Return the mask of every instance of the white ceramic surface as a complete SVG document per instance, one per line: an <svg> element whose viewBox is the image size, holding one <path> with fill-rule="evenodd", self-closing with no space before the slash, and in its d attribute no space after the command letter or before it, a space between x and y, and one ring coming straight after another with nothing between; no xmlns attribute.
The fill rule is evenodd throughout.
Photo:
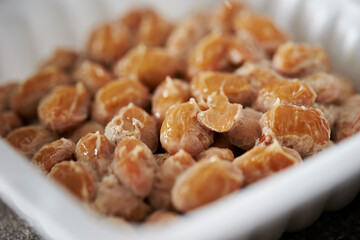
<svg viewBox="0 0 360 240"><path fill-rule="evenodd" d="M309 159L303 164L271 177L208 206L187 215L182 220L164 227L128 229L106 223L72 198L55 184L51 182L21 156L8 147L4 141L0 140L0 193L2 198L31 223L45 238L58 239L200 239L277 239L284 230L298 230L310 224L325 210L337 209L349 203L360 190L360 136L359 134ZM186 0L179 1L151 0L107 0L103 1L91 0L0 0L0 83L15 79L22 80L33 72L40 60L47 56L57 46L70 46L81 50L89 31L97 22L114 18L134 5L147 4L153 5L164 15L174 20L199 9L209 9L220 2L202 0L198 1ZM337 1L333 0L249 0L255 9L270 16L296 40L323 44L330 53L335 70L351 79L360 91L360 9L358 0Z"/></svg>

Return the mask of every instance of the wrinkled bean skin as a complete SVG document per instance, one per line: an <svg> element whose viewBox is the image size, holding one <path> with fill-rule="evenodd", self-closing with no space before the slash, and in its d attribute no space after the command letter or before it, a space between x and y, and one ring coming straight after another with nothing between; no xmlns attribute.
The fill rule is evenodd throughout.
<svg viewBox="0 0 360 240"><path fill-rule="evenodd" d="M94 202L95 207L99 212L104 214L113 216L122 217L130 221L140 221L146 218L146 217L150 212L150 207L146 204L140 199L131 193L127 188L120 184L114 175L110 175L103 178L103 180L99 183L98 188L98 192L96 198Z"/></svg>
<svg viewBox="0 0 360 240"><path fill-rule="evenodd" d="M300 154L294 150L286 147L281 147L276 141L274 143L268 146L261 146L255 147L250 150L244 154L235 159L233 163L244 173L245 181L247 185L251 184L259 180L267 177L277 172L289 167L302 161Z"/></svg>
<svg viewBox="0 0 360 240"><path fill-rule="evenodd" d="M76 66L74 70L73 77L76 82L80 82L85 86L89 93L93 96L100 88L104 86L111 81L112 81L112 75L100 64L87 60L81 62L77 65Z"/></svg>
<svg viewBox="0 0 360 240"><path fill-rule="evenodd" d="M165 49L157 47L148 47L144 45L140 45L130 50L123 58L122 58L115 64L114 68L114 72L116 76L121 77L127 77L137 79L141 81L145 85L152 90L156 88L167 76L174 76L179 68L179 64L176 58L169 54Z"/></svg>
<svg viewBox="0 0 360 240"><path fill-rule="evenodd" d="M290 76L299 75L303 73L318 71L330 72L330 61L328 56L325 50L320 46L314 45L302 44L291 42L287 42L279 47L275 53L272 60L272 64L275 70L282 74Z"/></svg>
<svg viewBox="0 0 360 240"><path fill-rule="evenodd" d="M185 103L180 104L173 107L168 110L160 131L160 140L163 148L170 154L174 154L181 149L185 150L187 152L193 156L195 156L202 151L208 148L208 147L213 141L213 132L212 132L201 125L197 120L197 115L200 111L200 110L194 99L190 99L190 101Z"/></svg>
<svg viewBox="0 0 360 240"><path fill-rule="evenodd" d="M93 30L89 37L86 50L91 59L102 63L106 65L109 65L113 63L123 55L129 49L130 45L131 37L129 29L125 26L116 22L111 22L98 27Z"/></svg>
<svg viewBox="0 0 360 240"><path fill-rule="evenodd" d="M265 58L265 54L261 48L249 34L242 34L238 36L227 35L223 35L219 33L210 33L200 40L195 47L189 57L187 63L187 77L190 79L198 73L202 71L224 71L234 66L238 66L248 60L259 61Z"/></svg>
<svg viewBox="0 0 360 240"><path fill-rule="evenodd" d="M50 172L53 167L60 162L73 159L75 150L75 145L71 140L63 138L57 140L47 144L41 147L41 149L36 153L32 159L32 163L46 173L46 174Z"/></svg>
<svg viewBox="0 0 360 240"><path fill-rule="evenodd" d="M88 166L94 170L97 174L98 178L100 179L109 172L109 166L113 159L113 154L115 146L103 135L98 132L94 133L89 133L84 136L80 139L76 145L75 152L76 157L78 162L82 162L83 164Z"/></svg>
<svg viewBox="0 0 360 240"><path fill-rule="evenodd" d="M356 94L347 99L343 105L339 106L339 112L337 121L335 123L335 127L333 135L335 141L340 141L355 134L360 131L360 112L359 108L360 104L360 95Z"/></svg>
<svg viewBox="0 0 360 240"><path fill-rule="evenodd" d="M37 73L27 79L18 87L13 96L11 102L11 106L14 111L22 117L27 119L31 119L36 117L37 109L38 105L42 98L46 96L51 90L58 86L63 84L67 84L71 83L71 79L62 71L56 68L52 67L48 67L48 68L41 70Z"/></svg>
<svg viewBox="0 0 360 240"><path fill-rule="evenodd" d="M168 157L163 163L160 167L155 176L155 180L154 184L153 189L148 198L149 202L153 209L171 209L171 191L176 180L180 175L190 167L196 163L192 156L184 151L185 150L181 150L175 154Z"/></svg>
<svg viewBox="0 0 360 240"><path fill-rule="evenodd" d="M41 126L25 126L16 129L7 135L6 140L9 144L22 154L28 158L32 158L35 153L45 144L55 140L55 135L50 132Z"/></svg>
<svg viewBox="0 0 360 240"><path fill-rule="evenodd" d="M260 125L262 128L263 134L268 135L266 134L274 135L281 145L293 148L303 156L308 156L320 151L329 144L330 136L330 127L322 112L317 109L302 107L291 105L281 104L277 102L264 114L260 120Z"/></svg>
<svg viewBox="0 0 360 240"><path fill-rule="evenodd" d="M168 76L164 82L163 82L156 88L152 97L152 114L157 121L160 126L165 118L166 113L169 108L174 105L188 101L190 98L190 87L188 83L177 79L173 79Z"/></svg>
<svg viewBox="0 0 360 240"><path fill-rule="evenodd" d="M94 101L92 105L92 110L91 115L94 120L100 123L105 126L121 108L127 105L131 102L140 107L145 108L149 105L150 101L150 97L149 90L142 84L138 81L130 78L126 78L110 82L100 89L96 93Z"/></svg>
<svg viewBox="0 0 360 240"><path fill-rule="evenodd" d="M55 132L63 132L71 130L75 128L86 120L89 114L90 104L91 102L89 93L87 91L81 83L79 83L75 86L67 85L57 87L40 102L38 109L38 115L40 120L43 125Z"/></svg>
<svg viewBox="0 0 360 240"><path fill-rule="evenodd" d="M89 202L93 201L96 194L96 177L95 173L80 162L70 161L64 161L57 164L53 167L48 175L48 177L56 181L66 189L72 194L80 200Z"/></svg>
<svg viewBox="0 0 360 240"><path fill-rule="evenodd" d="M177 179L171 194L171 199L174 206L178 211L186 212L202 206L227 195L239 189L244 184L244 178L242 172L231 162L218 159L217 156L209 159L198 162L190 168Z"/></svg>
<svg viewBox="0 0 360 240"><path fill-rule="evenodd" d="M244 31L250 34L260 45L264 50L270 54L276 51L280 45L285 43L288 39L285 33L280 30L270 19L265 16L255 14L250 11L242 11L236 15L233 21L233 25L236 32L242 32Z"/></svg>
<svg viewBox="0 0 360 240"><path fill-rule="evenodd" d="M240 148L245 150L249 150L254 147L257 139L261 137L262 131L260 125L260 118L262 117L262 113L252 109L253 108L246 108L242 110L240 118L235 124L229 131L225 133L225 137L228 139L229 143L234 145Z"/></svg>
<svg viewBox="0 0 360 240"><path fill-rule="evenodd" d="M234 159L234 155L233 152L229 149L225 148L211 147L197 155L196 158L197 161L205 160L210 158L213 156L215 156L222 160L230 161L231 163Z"/></svg>
<svg viewBox="0 0 360 240"><path fill-rule="evenodd" d="M116 176L122 183L126 187L136 196L143 198L150 194L152 188L155 175L155 171L157 168L157 164L153 155L150 149L144 143L137 139L132 138L128 138L119 142L115 150L114 155L114 160L112 165L112 169Z"/></svg>
<svg viewBox="0 0 360 240"><path fill-rule="evenodd" d="M120 109L120 110L107 125L105 128L105 135L112 143L116 145L122 140L126 138L134 138L142 140L154 153L157 149L158 145L158 133L156 121L144 110L131 103L128 104L128 105Z"/></svg>

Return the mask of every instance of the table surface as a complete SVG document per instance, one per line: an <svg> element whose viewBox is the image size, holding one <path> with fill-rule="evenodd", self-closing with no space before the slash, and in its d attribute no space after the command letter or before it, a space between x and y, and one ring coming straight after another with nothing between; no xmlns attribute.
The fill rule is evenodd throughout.
<svg viewBox="0 0 360 240"><path fill-rule="evenodd" d="M360 194L359 194L352 203L346 207L336 212L329 212L323 213L317 221L309 227L301 231L292 233L284 233L280 240L326 239L331 240L338 240L342 239L347 240L356 240L360 239ZM25 221L20 218L0 200L0 240L37 240L43 239L27 225Z"/></svg>

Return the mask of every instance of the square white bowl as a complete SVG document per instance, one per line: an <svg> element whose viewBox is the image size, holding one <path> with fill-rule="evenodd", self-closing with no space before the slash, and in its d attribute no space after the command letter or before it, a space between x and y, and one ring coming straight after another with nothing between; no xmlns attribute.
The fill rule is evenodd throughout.
<svg viewBox="0 0 360 240"><path fill-rule="evenodd" d="M286 230L300 229L311 223L325 210L337 209L349 203L360 190L360 135L358 134L308 159L302 164L268 178L223 199L186 215L183 219L163 227L149 227L124 228L104 222L100 217L75 200L31 165L28 161L8 146L4 141L0 139L0 193L2 198L20 214L24 217L46 238L59 239L230 239L234 238L249 239L276 239ZM60 45L72 47L81 50L92 27L98 22L116 17L131 7L146 4L153 6L165 16L175 20L194 11L210 9L221 1L209 0L192 1L188 0L178 1L152 0L124 1L108 0L104 1L88 0L73 1L69 0L2 0L0 4L0 83L15 79L21 80L33 72L40 60L49 55L54 48ZM297 41L305 41L322 44L330 54L335 72L339 72L353 81L358 90L360 89L360 7L356 0L315 0L248 0L254 9L270 16Z"/></svg>

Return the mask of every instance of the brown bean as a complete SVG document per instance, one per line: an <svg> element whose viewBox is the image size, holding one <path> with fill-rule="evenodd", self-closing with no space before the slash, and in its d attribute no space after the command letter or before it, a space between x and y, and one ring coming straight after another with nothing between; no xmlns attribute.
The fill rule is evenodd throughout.
<svg viewBox="0 0 360 240"><path fill-rule="evenodd" d="M197 120L204 126L213 131L221 133L222 132L226 132L230 130L240 118L241 113L242 109L242 105L238 104L230 104L226 96L217 93L213 93L213 94L207 97L207 102L203 105L205 105L209 108L205 110L200 112L199 112L197 116Z"/></svg>
<svg viewBox="0 0 360 240"><path fill-rule="evenodd" d="M353 83L349 80L341 76L336 75L336 77L340 84L340 90L338 98L335 103L338 104L342 104L350 97L356 94L356 89Z"/></svg>
<svg viewBox="0 0 360 240"><path fill-rule="evenodd" d="M167 76L174 76L178 69L178 63L176 59L168 53L165 49L157 47L147 47L144 45L139 45L131 50L122 58L115 64L114 69L115 74L119 77L128 77L138 79L148 87L152 90L156 88Z"/></svg>
<svg viewBox="0 0 360 240"><path fill-rule="evenodd" d="M225 33L231 33L235 30L233 24L234 19L237 15L238 13L247 9L248 8L242 1L236 0L226 0L228 1L223 1L221 6L215 11L214 15L213 24L214 24L213 28L217 31L219 31Z"/></svg>
<svg viewBox="0 0 360 240"><path fill-rule="evenodd" d="M338 80L336 76L328 73L322 72L317 72L315 73L307 76L301 79L304 81L314 90L317 96L316 98L316 102L321 103L329 103L333 102L338 99L340 92L341 88L341 84L340 80Z"/></svg>
<svg viewBox="0 0 360 240"><path fill-rule="evenodd" d="M137 30L135 43L140 44L144 44L147 46L163 46L167 39L173 28L172 24L163 18L155 12L151 14L145 14L142 18Z"/></svg>
<svg viewBox="0 0 360 240"><path fill-rule="evenodd" d="M200 153L196 156L196 160L199 161L210 159L210 158L215 156L222 160L230 161L231 163L234 159L234 155L233 153L230 149L224 148L215 147L211 147L206 150Z"/></svg>
<svg viewBox="0 0 360 240"><path fill-rule="evenodd" d="M158 143L158 132L156 122L147 112L133 104L134 103L129 103L128 105L120 109L120 110L107 125L105 128L105 135L112 143L116 145L122 140L126 138L134 138L142 140L154 153L157 149Z"/></svg>
<svg viewBox="0 0 360 240"><path fill-rule="evenodd" d="M131 10L124 15L120 20L120 22L128 27L131 31L134 45L143 44L150 46L163 46L173 28L172 24L159 15L154 9L148 8L136 8Z"/></svg>
<svg viewBox="0 0 360 240"><path fill-rule="evenodd" d="M190 101L182 104L176 105L170 108L167 113L164 121L161 128L160 135L160 139L162 146L168 153L173 154L177 152L181 149L185 150L187 152L193 156L195 156L202 151L208 148L208 147L213 141L213 132L212 132L201 125L197 120L197 115L200 111L198 106L194 99L190 99Z"/></svg>
<svg viewBox="0 0 360 240"><path fill-rule="evenodd" d="M122 183L126 187L135 195L142 198L146 197L151 191L153 184L155 172L157 164L151 151L143 142L137 139L129 138L120 141L115 150L113 163L112 168L116 176Z"/></svg>
<svg viewBox="0 0 360 240"><path fill-rule="evenodd" d="M282 103L295 105L300 106L311 107L315 101L316 97L316 94L310 86L305 82L297 79L287 80L275 80L269 81L262 84L258 92L256 100L253 102L252 107L259 111L266 112L274 104L277 99Z"/></svg>
<svg viewBox="0 0 360 240"><path fill-rule="evenodd" d="M240 169L241 169L244 175L246 185L251 184L259 180L267 177L275 173L283 170L291 166L302 162L301 156L295 150L285 147L280 146L278 142L275 142L268 146L259 146L252 149L235 159L233 163Z"/></svg>
<svg viewBox="0 0 360 240"><path fill-rule="evenodd" d="M79 162L71 161L64 161L57 164L53 167L48 175L48 177L56 181L76 197L84 201L92 201L96 194L96 176L94 172L83 164Z"/></svg>
<svg viewBox="0 0 360 240"><path fill-rule="evenodd" d="M175 182L176 178L182 173L190 167L195 164L195 162L191 155L187 153L183 150L179 150L177 153L167 158L164 162L160 167L156 174L153 189L148 198L150 204L153 209L171 209L171 191Z"/></svg>
<svg viewBox="0 0 360 240"><path fill-rule="evenodd" d="M326 147L329 143L330 137L330 127L323 114L320 110L316 109L283 104L277 102L264 114L260 120L260 124L264 135L273 135L279 141L281 145L293 148L303 156L308 156L320 151Z"/></svg>
<svg viewBox="0 0 360 240"><path fill-rule="evenodd" d="M6 140L8 143L22 154L28 158L31 158L43 145L52 141L55 139L55 136L44 128L40 126L27 126L18 128L11 132L7 135Z"/></svg>
<svg viewBox="0 0 360 240"><path fill-rule="evenodd" d="M67 71L71 71L74 66L78 58L78 53L73 50L65 48L57 48L48 59L47 59L41 64L40 69L44 69L48 67L55 67L62 70Z"/></svg>
<svg viewBox="0 0 360 240"><path fill-rule="evenodd" d="M266 60L257 63L250 61L245 62L242 66L235 71L235 74L237 74L241 76L246 79L250 83L255 96L257 95L262 85L265 84L271 83L275 84L284 80L284 77L279 74L274 70L270 67L270 63Z"/></svg>
<svg viewBox="0 0 360 240"><path fill-rule="evenodd" d="M253 97L252 94L253 94L251 86L247 78L235 74L225 73L210 71L204 71L194 76L191 82L191 93L198 101L207 99L207 97L214 93L222 94L226 96L231 103L238 103L244 105L249 105L251 102Z"/></svg>
<svg viewBox="0 0 360 240"><path fill-rule="evenodd" d="M331 130L333 134L335 124L337 121L339 116L339 112L340 110L339 106L332 104L326 104L314 103L313 108L316 108L322 111L324 115L324 116L328 123L331 129Z"/></svg>
<svg viewBox="0 0 360 240"><path fill-rule="evenodd" d="M75 153L77 158L78 162L81 162L86 165L93 169L97 174L98 178L100 179L109 172L109 166L113 159L113 154L115 146L103 135L98 132L94 133L89 133L82 137L76 145Z"/></svg>
<svg viewBox="0 0 360 240"><path fill-rule="evenodd" d="M37 152L32 159L32 163L46 173L49 173L53 166L60 162L68 160L72 160L74 156L75 144L69 139L62 138L46 144L41 147Z"/></svg>
<svg viewBox="0 0 360 240"><path fill-rule="evenodd" d="M56 68L50 67L43 70L41 70L26 80L18 87L13 96L11 104L14 111L22 117L30 119L35 117L37 112L37 108L39 103L41 99L47 95L52 89L58 86L63 84L67 84L71 82L70 78L63 72Z"/></svg>
<svg viewBox="0 0 360 240"><path fill-rule="evenodd" d="M56 132L63 132L71 130L86 120L89 114L90 102L90 96L82 84L78 83L76 86L72 86L68 85L60 86L56 88L40 102L38 109L38 115L40 120L43 125L52 130Z"/></svg>
<svg viewBox="0 0 360 240"><path fill-rule="evenodd" d="M174 105L188 101L190 97L190 88L188 83L180 80L171 78L172 77L167 77L165 81L160 84L156 89L152 97L152 114L157 121L160 126L165 118L166 113L169 108Z"/></svg>
<svg viewBox="0 0 360 240"><path fill-rule="evenodd" d="M265 53L249 34L242 34L238 36L226 35L218 33L211 33L199 41L191 53L187 62L187 76L191 78L201 71L224 71L240 65L247 60L260 61L266 58Z"/></svg>
<svg viewBox="0 0 360 240"><path fill-rule="evenodd" d="M323 47L317 45L303 44L291 42L287 42L279 47L275 53L272 60L272 64L275 69L282 74L291 76L298 75L310 72L319 71L323 71L327 72L330 71L330 61L326 51Z"/></svg>
<svg viewBox="0 0 360 240"><path fill-rule="evenodd" d="M119 21L133 31L137 31L142 20L145 16L155 14L154 10L152 8L146 7L139 7L137 8L131 9L124 14L120 19Z"/></svg>
<svg viewBox="0 0 360 240"><path fill-rule="evenodd" d="M117 22L111 22L98 27L94 29L90 36L88 40L87 47L87 53L93 60L109 65L113 63L118 59L129 49L130 45L131 38L129 29L125 26Z"/></svg>
<svg viewBox="0 0 360 240"><path fill-rule="evenodd" d="M255 146L256 140L260 137L262 132L259 121L262 116L262 113L257 111L250 108L246 108L241 111L240 118L230 130L223 135L228 139L229 143L238 147L245 150L248 150Z"/></svg>
<svg viewBox="0 0 360 240"><path fill-rule="evenodd" d="M181 64L181 68L185 68L186 60L198 41L207 34L210 30L209 16L202 14L196 14L179 23L171 33L166 43L166 47L169 53L174 56L178 59L180 64Z"/></svg>
<svg viewBox="0 0 360 240"><path fill-rule="evenodd" d="M94 204L98 211L107 215L112 215L122 217L130 221L140 221L146 218L146 217L150 212L150 207L141 200L131 193L127 188L120 184L114 175L110 175L103 178L99 184L96 198Z"/></svg>
<svg viewBox="0 0 360 240"><path fill-rule="evenodd" d="M159 210L154 212L146 219L145 224L166 224L180 218L179 214L173 212L161 210Z"/></svg>
<svg viewBox="0 0 360 240"><path fill-rule="evenodd" d="M2 137L6 137L7 133L8 134L15 129L21 126L22 126L22 122L20 118L17 115L17 114L12 111L7 111L5 112L0 112L0 136Z"/></svg>
<svg viewBox="0 0 360 240"><path fill-rule="evenodd" d="M252 36L260 45L267 53L271 54L277 50L280 45L285 43L289 39L286 35L281 29L276 26L272 20L265 16L256 14L250 11L242 11L234 17L233 24L234 28L237 33L246 32Z"/></svg>
<svg viewBox="0 0 360 240"><path fill-rule="evenodd" d="M125 78L127 79L121 79L108 83L97 92L93 103L92 110L92 118L96 121L104 125L106 125L121 108L127 105L131 102L140 107L144 108L148 106L150 101L150 95L148 89L142 84L138 81L133 79Z"/></svg>
<svg viewBox="0 0 360 240"><path fill-rule="evenodd" d="M12 82L11 82L4 84L0 85L0 112L7 111L11 109L11 100L13 96L20 84L18 83Z"/></svg>
<svg viewBox="0 0 360 240"><path fill-rule="evenodd" d="M228 161L221 160L215 157L198 162L181 175L176 181L171 194L171 199L174 206L178 211L186 212L205 205L229 194L237 190L243 185L244 179L242 172L235 165Z"/></svg>
<svg viewBox="0 0 360 240"><path fill-rule="evenodd" d="M360 131L360 96L359 94L355 94L346 100L343 104L339 106L339 111L338 118L335 124L335 127L333 135L335 141L340 141L355 134Z"/></svg>
<svg viewBox="0 0 360 240"><path fill-rule="evenodd" d="M71 140L75 143L76 143L84 136L89 133L96 133L97 131L101 134L104 134L104 127L100 124L96 122L92 121L88 121L78 126L70 135Z"/></svg>
<svg viewBox="0 0 360 240"><path fill-rule="evenodd" d="M97 63L87 60L80 62L74 69L73 77L75 81L80 82L85 86L91 95L95 95L95 94L100 88L104 86L111 81L112 81L112 77L110 73L101 65Z"/></svg>

